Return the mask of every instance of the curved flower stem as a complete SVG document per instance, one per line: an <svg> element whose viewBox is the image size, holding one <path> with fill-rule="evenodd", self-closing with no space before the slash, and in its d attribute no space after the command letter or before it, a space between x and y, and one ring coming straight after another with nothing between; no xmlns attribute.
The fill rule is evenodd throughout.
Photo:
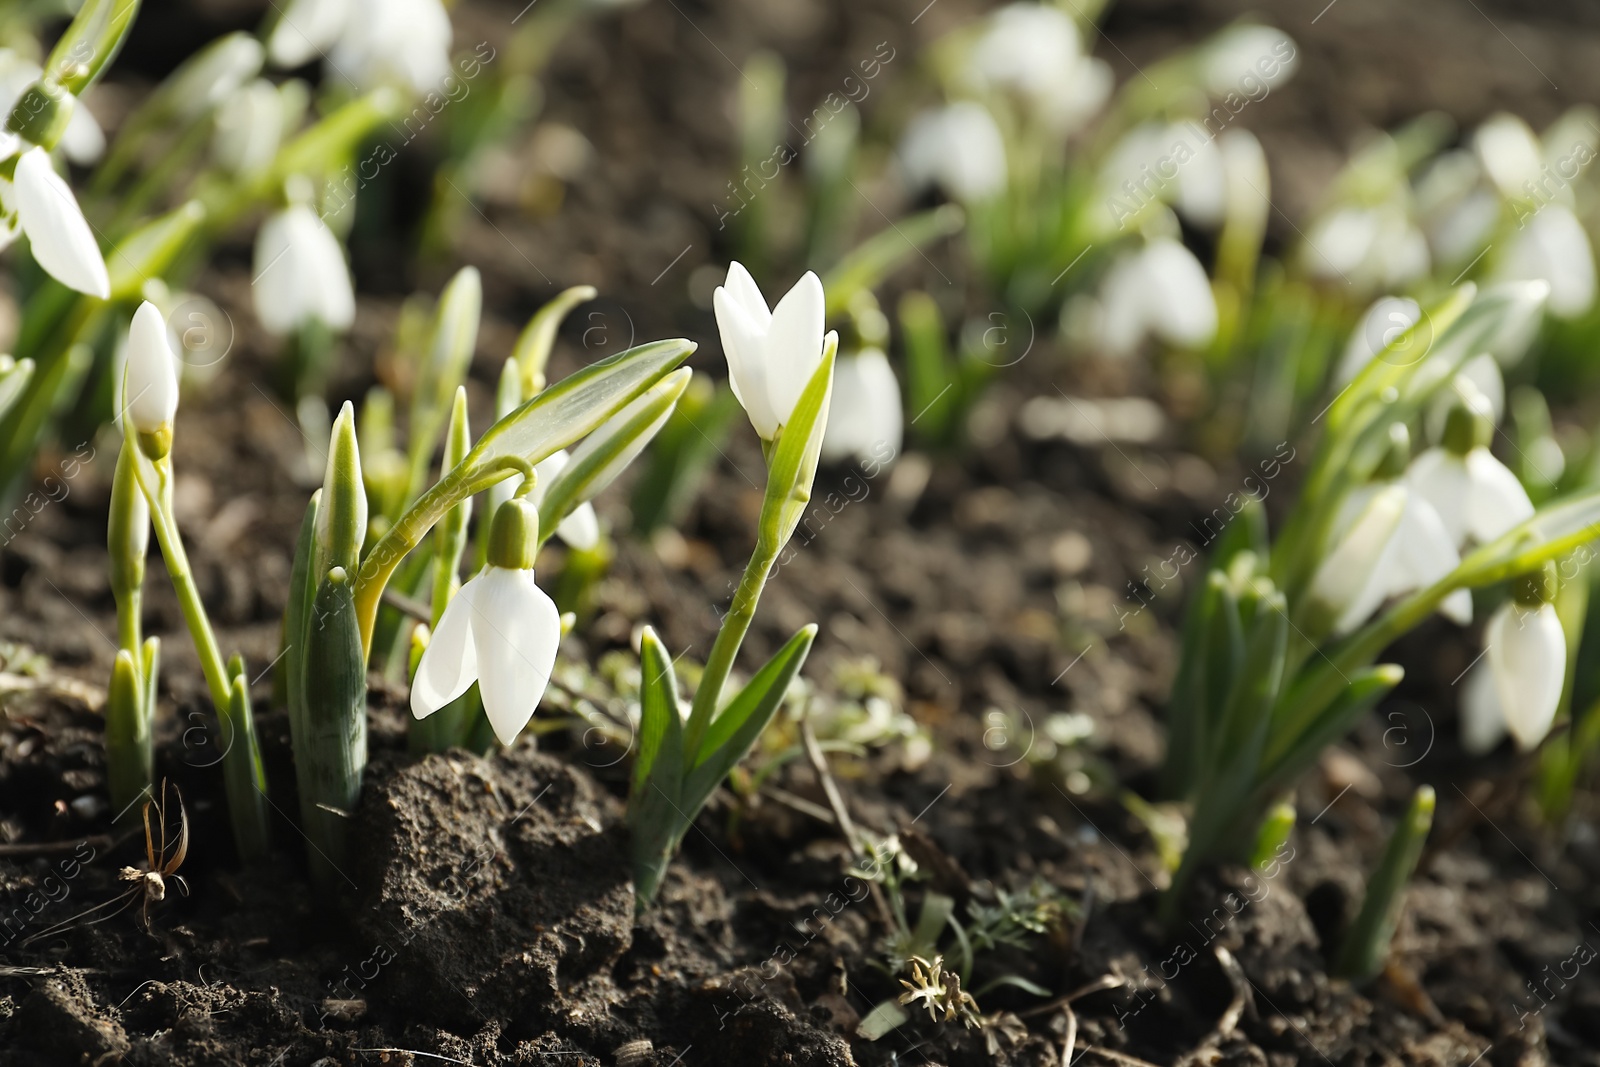
<svg viewBox="0 0 1600 1067"><path fill-rule="evenodd" d="M780 548L777 542L762 536L747 564L726 616L716 638L695 694L685 736L685 755L691 766L697 759L700 744L720 702L721 693L752 622L759 600Z"/></svg>

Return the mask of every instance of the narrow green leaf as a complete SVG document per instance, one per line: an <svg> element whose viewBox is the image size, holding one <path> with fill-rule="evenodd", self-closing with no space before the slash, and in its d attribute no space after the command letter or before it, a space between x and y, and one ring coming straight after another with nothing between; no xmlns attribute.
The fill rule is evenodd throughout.
<svg viewBox="0 0 1600 1067"><path fill-rule="evenodd" d="M767 543L781 549L798 525L809 503L831 396L837 337L830 333L822 359L802 393L780 435L772 454L760 520L760 535Z"/></svg>
<svg viewBox="0 0 1600 1067"><path fill-rule="evenodd" d="M152 279L163 277L199 232L208 214L199 200L191 200L145 224L125 236L105 258L110 280L112 302L136 301L141 298L144 285Z"/></svg>
<svg viewBox="0 0 1600 1067"><path fill-rule="evenodd" d="M639 731L639 752L633 768L632 791L636 796L652 778L674 804L680 797L684 762L677 682L673 664L652 628L646 626L641 638L641 715Z"/></svg>
<svg viewBox="0 0 1600 1067"><path fill-rule="evenodd" d="M857 292L874 288L902 263L935 241L960 231L965 222L965 215L959 207L949 204L905 218L863 242L845 255L835 267L828 271L823 281L827 299L827 315L831 317L844 312Z"/></svg>
<svg viewBox="0 0 1600 1067"><path fill-rule="evenodd" d="M1406 888L1415 870L1432 823L1435 806L1435 793L1431 786L1417 788L1405 814L1395 828L1378 867L1369 881L1362 907L1342 946L1337 968L1338 974L1358 982L1370 981L1382 971L1394 933L1403 911Z"/></svg>
<svg viewBox="0 0 1600 1067"><path fill-rule="evenodd" d="M817 628L814 624L803 628L770 659L710 724L695 754L683 794L686 810L696 811L746 754L779 708L791 682L801 669L815 639Z"/></svg>
<svg viewBox="0 0 1600 1067"><path fill-rule="evenodd" d="M596 297L599 293L593 286L581 285L568 288L544 305L532 316L517 340L511 357L519 371L523 398L532 397L546 386L545 369L560 325L573 308Z"/></svg>
<svg viewBox="0 0 1600 1067"><path fill-rule="evenodd" d="M630 403L587 438L572 454L570 461L545 489L539 508L541 539L547 538L565 517L581 504L605 489L638 455L664 426L690 380L692 372L686 367L670 373L647 392Z"/></svg>

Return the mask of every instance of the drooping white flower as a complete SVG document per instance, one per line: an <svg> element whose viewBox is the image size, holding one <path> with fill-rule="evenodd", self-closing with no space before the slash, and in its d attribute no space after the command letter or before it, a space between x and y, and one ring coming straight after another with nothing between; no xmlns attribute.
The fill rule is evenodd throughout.
<svg viewBox="0 0 1600 1067"><path fill-rule="evenodd" d="M1463 401L1452 409L1447 419L1443 443L1419 454L1406 472L1405 483L1435 508L1452 542L1459 546L1471 540L1482 544L1494 540L1532 515L1535 508L1517 477L1490 453L1487 445L1494 429L1487 399L1475 390L1459 389Z"/></svg>
<svg viewBox="0 0 1600 1067"><path fill-rule="evenodd" d="M1111 268L1101 289L1102 318L1100 340L1108 354L1121 356L1131 353L1148 334L1176 347L1195 348L1208 344L1217 329L1217 310L1209 279L1200 263L1184 245L1170 238L1158 238L1118 261Z"/></svg>
<svg viewBox="0 0 1600 1067"><path fill-rule="evenodd" d="M1240 23L1227 28L1208 43L1201 55L1201 80L1203 86L1212 96L1225 99L1231 94L1257 100L1258 86L1270 91L1291 77L1298 65L1298 54L1292 39L1280 29L1260 24Z"/></svg>
<svg viewBox="0 0 1600 1067"><path fill-rule="evenodd" d="M1269 172L1265 153L1258 139L1244 127L1231 127L1216 140L1222 160L1226 192L1226 215L1230 223L1244 228L1245 232L1264 234L1271 208Z"/></svg>
<svg viewBox="0 0 1600 1067"><path fill-rule="evenodd" d="M803 390L823 359L825 298L820 279L808 271L771 311L750 273L736 261L729 268L725 284L714 291L713 304L729 372L729 383L758 433L764 440L773 441L791 416Z"/></svg>
<svg viewBox="0 0 1600 1067"><path fill-rule="evenodd" d="M1343 502L1330 530L1328 555L1313 582L1320 601L1336 610L1333 632L1339 636L1359 628L1385 601L1430 586L1454 570L1459 563L1458 551L1433 506L1399 479L1409 457L1409 436L1403 423L1396 423L1390 429L1390 449L1374 480L1352 491ZM1441 605L1440 612L1461 626L1471 622L1473 604L1468 590L1456 590Z"/></svg>
<svg viewBox="0 0 1600 1067"><path fill-rule="evenodd" d="M1004 141L997 125L987 109L973 101L961 101L945 107L921 112L910 123L900 145L899 157L910 184L918 189L935 184L955 199L970 203L984 201L1004 191L1008 176Z"/></svg>
<svg viewBox="0 0 1600 1067"><path fill-rule="evenodd" d="M486 715L502 745L511 745L535 711L549 681L561 635L560 615L552 599L536 585L530 540L537 537L537 511L530 502L519 500L503 505L495 514L488 567L464 584L446 608L424 652L412 683L410 702L414 717L424 719L466 692L476 680Z"/></svg>
<svg viewBox="0 0 1600 1067"><path fill-rule="evenodd" d="M1463 683L1460 704L1460 732L1462 748L1471 755L1485 755L1497 747L1507 733L1505 716L1499 698L1493 670L1485 656L1471 666Z"/></svg>
<svg viewBox="0 0 1600 1067"><path fill-rule="evenodd" d="M258 233L254 253L253 299L257 316L265 330L277 336L289 335L314 318L335 331L347 330L354 320L355 304L352 283L339 241L308 206L297 202L267 219Z"/></svg>
<svg viewBox="0 0 1600 1067"><path fill-rule="evenodd" d="M1317 277L1343 280L1369 291L1375 288L1398 288L1427 273L1431 264L1427 238L1410 220L1402 204L1392 202L1373 206L1342 206L1323 217L1308 231L1305 267Z"/></svg>
<svg viewBox="0 0 1600 1067"><path fill-rule="evenodd" d="M324 56L334 77L365 89L397 82L420 94L439 89L450 73L451 22L441 0L291 0L268 41L268 53L277 67L294 68Z"/></svg>
<svg viewBox="0 0 1600 1067"><path fill-rule="evenodd" d="M265 169L276 156L283 132L284 112L282 98L277 87L264 79L257 79L240 88L223 102L216 114L213 153L218 163L230 173L241 175L255 174Z"/></svg>
<svg viewBox="0 0 1600 1067"><path fill-rule="evenodd" d="M1347 582L1344 591L1348 597L1334 625L1334 634L1343 635L1357 629L1386 601L1431 585L1451 572L1459 563L1459 555L1434 507L1400 483L1375 483L1352 494L1346 508L1368 506L1385 487L1399 489L1403 496L1397 520L1363 583ZM1468 590L1456 590L1442 604L1439 612L1460 625L1468 625L1472 616L1472 601ZM1345 527L1348 531L1359 518L1360 511ZM1338 573L1330 570L1328 581L1337 581Z"/></svg>
<svg viewBox="0 0 1600 1067"><path fill-rule="evenodd" d="M1587 312L1594 303L1596 292L1596 271L1592 247L1584 227L1565 204L1550 202L1533 214L1515 236L1505 257L1494 273L1501 280L1544 280L1551 286L1547 309L1559 318L1575 318Z"/></svg>
<svg viewBox="0 0 1600 1067"><path fill-rule="evenodd" d="M1485 631L1486 655L1505 726L1523 751L1535 748L1548 732L1557 711L1565 679L1567 656L1566 638L1553 605L1547 602L1524 603L1519 595L1503 605L1494 613Z"/></svg>
<svg viewBox="0 0 1600 1067"><path fill-rule="evenodd" d="M108 271L94 235L67 183L55 171L45 149L33 146L17 158L14 178L10 185L0 180L0 213L15 215L16 223L29 238L32 254L41 267L63 284L80 292L107 300L111 292Z"/></svg>
<svg viewBox="0 0 1600 1067"><path fill-rule="evenodd" d="M856 457L862 464L885 464L899 454L903 440L903 409L899 382L883 351L876 347L869 347L855 354L840 357L836 365L833 392L821 454L823 461L833 463Z"/></svg>
<svg viewBox="0 0 1600 1067"><path fill-rule="evenodd" d="M1020 97L1050 128L1063 133L1075 129L1099 110L1109 96L1113 81L1109 66L1084 54L1077 23L1061 9L1043 3L1016 2L999 9L990 16L988 30L977 40L971 55L971 76L980 88L1009 91Z"/></svg>
<svg viewBox="0 0 1600 1067"><path fill-rule="evenodd" d="M146 301L135 311L129 331L123 387L125 416L139 433L152 434L170 426L175 416L179 399L179 388L175 357L172 351L168 327L161 313L154 304Z"/></svg>
<svg viewBox="0 0 1600 1067"><path fill-rule="evenodd" d="M1503 195L1515 199L1525 198L1528 194L1525 183L1538 182L1543 161L1543 151L1536 134L1521 118L1502 112L1489 117L1473 134L1473 148L1484 171Z"/></svg>

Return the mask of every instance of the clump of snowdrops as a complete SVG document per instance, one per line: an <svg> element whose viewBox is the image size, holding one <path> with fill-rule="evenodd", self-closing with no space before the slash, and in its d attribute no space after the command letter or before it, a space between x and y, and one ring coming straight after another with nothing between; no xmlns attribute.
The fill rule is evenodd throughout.
<svg viewBox="0 0 1600 1067"><path fill-rule="evenodd" d="M485 736L511 746L539 707L566 623L534 574L540 546L553 532L581 542L599 521L587 503L622 471L666 424L692 377L680 364L696 347L684 339L636 346L551 384L544 372L560 316L587 293L568 294L535 316L504 365L498 420L473 442L461 380L476 343L481 296L477 273L468 267L449 284L433 313L412 408L412 455L443 454L436 481L410 488L410 464L399 463L398 501L391 517L371 508L368 488L391 485L364 472L362 434L354 407L346 402L332 426L323 483L306 510L294 558L279 685L289 712L302 823L313 876L325 890L335 888L367 758L366 687L387 586L407 566L433 592L428 622L396 619L411 689L413 749L440 750ZM808 504L832 387L836 336L823 333L824 295L817 277L808 273L773 310L737 263L716 302L731 381L765 446L769 478L754 551L687 709L669 655L649 628L641 641L641 714L628 812L639 906L649 903L693 818L766 727L805 660L816 630L806 626L736 691L728 681L767 578ZM155 306L144 303L132 319L121 410L124 438L114 489L109 541L121 636L107 717L110 770L118 795L136 797L151 786L150 731L158 666L156 638L141 639L139 611L149 530L155 530L222 725L225 779L236 844L246 859L268 850L264 779L243 659L224 660L192 578L172 512L173 442L180 387L168 332ZM490 513L472 529L473 497L488 494Z"/></svg>

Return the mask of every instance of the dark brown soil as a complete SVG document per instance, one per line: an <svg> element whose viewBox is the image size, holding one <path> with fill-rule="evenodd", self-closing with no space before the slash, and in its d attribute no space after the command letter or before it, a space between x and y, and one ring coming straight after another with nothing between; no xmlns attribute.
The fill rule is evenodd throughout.
<svg viewBox="0 0 1600 1067"><path fill-rule="evenodd" d="M616 1063L647 1039L640 1065L1059 1064L1066 1016L1013 988L983 998L996 1023L984 1032L918 1019L875 1044L854 1036L857 1019L900 988L871 965L886 928L870 900L838 905L850 861L834 826L763 798L750 805L721 794L697 822L653 912L634 920L621 817L622 765L563 740L494 757L404 755L402 694L374 681L372 763L344 901L319 907L306 882L285 723L269 694L292 541L308 490L299 475L306 443L271 386L273 355L254 332L243 247L199 283L239 325L235 346L207 394L186 396L176 442L180 520L222 640L252 664L279 845L270 865L241 870L230 848L205 687L157 565L148 584L147 627L165 638L159 766L183 791L193 826L187 897L172 891L142 928L137 911L22 942L125 891L116 871L141 857L143 844L111 837L97 710L115 646L103 545L110 465L108 446L0 554L0 636L46 654L43 666L6 656L0 729L0 1064ZM1082 903L1076 925L1003 959L1003 967L1061 994L1114 974L1128 984L1076 1000L1077 1044L1165 1063L1491 1064L1600 1063L1600 979L1575 961L1600 940L1600 846L1588 793L1563 833L1538 827L1516 806L1493 807L1445 847L1413 887L1390 975L1367 991L1327 977L1328 962L1394 815L1420 781L1440 791L1440 831L1472 815L1510 760L1469 761L1455 748L1453 680L1473 653L1453 630L1426 628L1398 649L1407 685L1300 788L1300 825L1272 878L1223 869L1200 881L1175 932L1156 923L1157 845L1118 799L1122 789L1151 793L1183 581L1148 581L1246 473L1187 453L1175 428L1154 446L1093 448L1032 440L1017 428L1026 397L1156 392L1124 368L1064 363L1043 338L974 414L975 448L961 458L912 458L890 473L825 472L799 550L768 589L745 658L752 665L807 621L823 628L806 675L824 684L842 659L875 656L937 742L932 760L908 772L890 755L841 765L841 787L856 819L880 833L907 831L958 898L976 881L1020 888L1039 878ZM600 302L562 341L561 371L637 340L680 334L709 341L695 365L716 368L715 326L689 293L694 268L727 259L714 210L731 168L728 110L743 59L759 44L789 60L791 102L803 109L881 40L899 50L869 123L905 114L917 47L972 15L971 0L761 4L669 2L629 10L575 30L550 71L545 114L588 135L595 159L556 213L531 220L499 201L461 214L452 259L407 273L383 239L356 246L364 297L331 399L360 396L406 291L434 287L458 261L484 269L488 305L471 391L475 425L485 426L492 378L527 312L561 286L589 281L631 303ZM1505 105L1542 121L1593 87L1595 24L1509 5L1341 0L1269 11L1303 46L1300 80L1262 104L1257 117L1295 218L1360 128L1440 105L1466 121ZM627 539L566 655L591 662L648 620L675 651L703 656L749 547L762 458L742 425L682 528L683 542L654 546ZM1238 14L1232 0L1189 6L1139 0L1114 7L1097 48L1122 75ZM1070 774L1028 758L1047 715L1083 711L1096 725ZM520 4L471 0L457 13L459 42L493 39ZM821 804L820 785L802 760L776 779L785 790ZM251 24L251 6L198 4L215 24ZM953 248L907 272L961 279ZM626 528L625 485L599 502L603 517ZM150 2L146 18L175 25L194 13ZM80 447L67 440L40 461L42 475ZM1291 495L1292 462L1272 504Z"/></svg>

